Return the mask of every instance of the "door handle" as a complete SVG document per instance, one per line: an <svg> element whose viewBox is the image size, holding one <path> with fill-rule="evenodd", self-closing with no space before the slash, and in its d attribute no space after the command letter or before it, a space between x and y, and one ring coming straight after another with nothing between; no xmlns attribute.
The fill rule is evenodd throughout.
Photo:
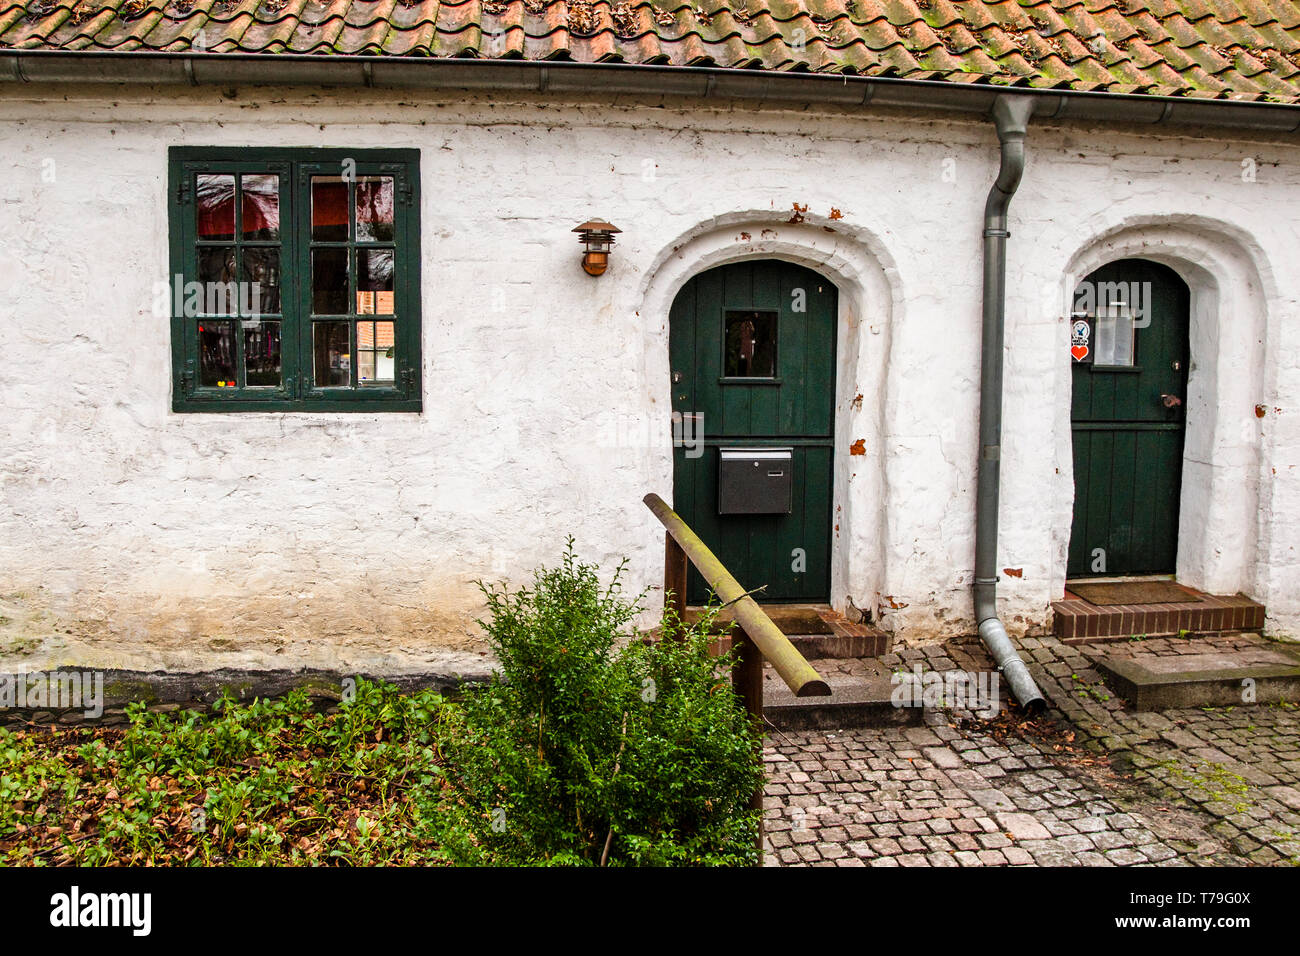
<svg viewBox="0 0 1300 956"><path fill-rule="evenodd" d="M1163 393L1160 397L1161 402L1164 407L1168 409L1173 409L1179 407L1183 404L1182 399L1173 394Z"/></svg>

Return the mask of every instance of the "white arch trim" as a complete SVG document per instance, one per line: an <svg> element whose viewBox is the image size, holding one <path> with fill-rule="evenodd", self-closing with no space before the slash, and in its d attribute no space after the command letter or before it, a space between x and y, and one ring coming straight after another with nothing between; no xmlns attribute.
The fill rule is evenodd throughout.
<svg viewBox="0 0 1300 956"><path fill-rule="evenodd" d="M670 309L678 292L692 276L720 265L754 259L780 259L808 267L834 283L839 291L836 375L834 481L832 521L831 604L840 611L875 609L885 573L884 519L889 497L881 446L885 439L886 387L892 323L904 310L897 266L877 231L806 213L800 222L788 222L789 212L747 210L717 216L680 234L655 255L639 291L640 327L644 330L645 381L655 384L656 401L671 408L668 334ZM850 447L861 438L865 457L848 454Z"/></svg>
<svg viewBox="0 0 1300 956"><path fill-rule="evenodd" d="M1260 429L1251 411L1265 393L1270 302L1277 288L1263 251L1249 234L1229 222L1203 216L1142 214L1111 220L1070 256L1062 272L1066 285L1073 285L1106 263L1125 258L1147 259L1167 265L1181 276L1191 289L1190 358L1177 565L1178 579L1210 593L1244 593L1267 601L1267 584L1260 571L1267 560L1271 487L1264 477L1266 455ZM1057 464L1070 485L1066 500L1073 501L1073 463L1070 423L1071 375L1067 341L1059 349L1058 377ZM1055 542L1059 577L1063 585L1070 521L1065 515L1063 539ZM1068 340L1068 323L1062 323L1062 336Z"/></svg>

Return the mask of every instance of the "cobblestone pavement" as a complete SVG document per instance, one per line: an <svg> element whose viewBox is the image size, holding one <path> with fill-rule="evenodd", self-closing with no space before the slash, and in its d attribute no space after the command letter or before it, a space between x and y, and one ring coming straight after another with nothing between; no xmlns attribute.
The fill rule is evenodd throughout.
<svg viewBox="0 0 1300 956"><path fill-rule="evenodd" d="M1029 722L1008 709L990 721L960 710L927 709L924 727L773 733L766 742L768 865L900 866L1300 864L1300 711L1291 706L1264 705L1136 713L1111 695L1092 665L1097 655L1116 646L1070 646L1048 636L1017 642L1051 705L1045 716ZM885 656L884 663L897 669L988 671L992 663L976 638ZM859 661L816 661L822 673L854 673ZM1179 653L1178 641L1162 640L1153 651Z"/></svg>

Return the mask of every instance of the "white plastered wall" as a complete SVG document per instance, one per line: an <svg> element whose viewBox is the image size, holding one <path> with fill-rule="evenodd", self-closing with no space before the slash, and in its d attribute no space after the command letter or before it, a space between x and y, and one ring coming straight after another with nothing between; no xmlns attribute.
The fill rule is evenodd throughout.
<svg viewBox="0 0 1300 956"><path fill-rule="evenodd" d="M601 103L370 90L143 90L17 87L0 98L0 149L14 167L0 182L0 239L10 267L0 277L8 352L0 371L0 619L0 660L37 667L70 662L141 668L326 666L397 670L466 668L479 662L477 577L522 582L573 533L580 554L610 570L627 555L632 590L660 585L663 535L640 497L671 492L667 316L672 297L691 274L724 262L772 256L809 265L841 288L836 409L834 601L865 610L906 642L970 631L979 357L981 208L998 159L990 123L947 116L615 99ZM1300 626L1300 345L1296 341L1300 149L1276 136L1240 140L1198 132L1030 127L1028 172L1011 209L1000 563L1002 612L1012 634L1046 627L1063 583L1071 501L1064 277L1121 255L1150 254L1177 267L1197 293L1180 573L1210 590L1244 590L1268 604L1275 632ZM152 285L167 275L166 152L169 145L415 146L422 154L424 412L418 415L178 415L171 412L168 319L151 314ZM605 277L583 275L571 226L596 214L623 228ZM1258 159L1258 182L1240 183L1242 156Z"/></svg>

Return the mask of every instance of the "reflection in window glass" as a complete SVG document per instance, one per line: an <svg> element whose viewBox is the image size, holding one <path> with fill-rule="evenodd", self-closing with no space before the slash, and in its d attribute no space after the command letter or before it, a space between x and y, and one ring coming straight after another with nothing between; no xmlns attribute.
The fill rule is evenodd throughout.
<svg viewBox="0 0 1300 956"><path fill-rule="evenodd" d="M362 384L390 384L394 381L395 353L394 322L357 321L357 340L358 382Z"/></svg>
<svg viewBox="0 0 1300 956"><path fill-rule="evenodd" d="M237 388L235 354L234 323L229 321L205 321L198 324L198 335L200 351L199 381L200 387L219 388Z"/></svg>
<svg viewBox="0 0 1300 956"><path fill-rule="evenodd" d="M235 177L231 175L218 175L209 174L196 176L197 218L197 234L200 240L230 240L234 238L235 224Z"/></svg>
<svg viewBox="0 0 1300 956"><path fill-rule="evenodd" d="M775 377L776 354L777 313L773 311L727 311L725 319L725 377Z"/></svg>
<svg viewBox="0 0 1300 956"><path fill-rule="evenodd" d="M393 178L386 176L367 176L358 178L356 185L356 237L358 241L392 241L394 232Z"/></svg>
<svg viewBox="0 0 1300 956"><path fill-rule="evenodd" d="M343 177L313 176L311 180L311 207L312 225L311 238L315 241L347 241L349 237L348 183Z"/></svg>
<svg viewBox="0 0 1300 956"><path fill-rule="evenodd" d="M1132 366L1134 362L1134 348L1135 332L1132 312L1126 304L1119 304L1109 307L1096 309L1097 314L1093 321L1094 355L1094 364L1104 366Z"/></svg>
<svg viewBox="0 0 1300 956"><path fill-rule="evenodd" d="M225 283L235 280L235 269L236 255L234 246L206 246L198 248L198 278L205 286L210 283Z"/></svg>
<svg viewBox="0 0 1300 956"><path fill-rule="evenodd" d="M281 324L277 321L268 321L255 324L246 324L243 329L244 341L245 382L247 387L279 387L281 383Z"/></svg>
<svg viewBox="0 0 1300 956"><path fill-rule="evenodd" d="M280 313L280 253L278 248L245 247L243 251L242 276L245 287L241 289L242 313L253 317Z"/></svg>
<svg viewBox="0 0 1300 956"><path fill-rule="evenodd" d="M349 323L345 321L313 322L313 356L314 382L317 387L328 387L347 386L351 384L351 359L349 345Z"/></svg>
<svg viewBox="0 0 1300 956"><path fill-rule="evenodd" d="M364 315L376 314L389 315L394 314L394 249L364 249L358 250L357 305L357 314Z"/></svg>
<svg viewBox="0 0 1300 956"><path fill-rule="evenodd" d="M346 248L318 248L312 250L312 310L314 314L323 315L348 314L348 262L349 254Z"/></svg>
<svg viewBox="0 0 1300 956"><path fill-rule="evenodd" d="M246 175L241 176L241 237L246 240L278 240L280 231L279 188L279 176L272 174Z"/></svg>

